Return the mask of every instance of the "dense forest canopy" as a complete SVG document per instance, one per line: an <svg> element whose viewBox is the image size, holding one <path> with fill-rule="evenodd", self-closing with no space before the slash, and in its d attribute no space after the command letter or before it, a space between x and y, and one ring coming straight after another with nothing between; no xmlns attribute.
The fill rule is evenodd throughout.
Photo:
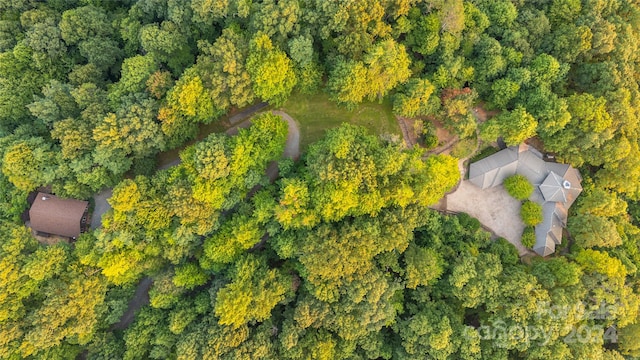
<svg viewBox="0 0 640 360"><path fill-rule="evenodd" d="M0 0L0 359L94 359L632 359L640 357L640 86L640 4L631 0L123 0ZM322 92L347 111L366 101L389 102L398 116L435 120L461 139L478 137L490 143L500 136L510 146L531 138L546 151L582 170L584 191L572 209L564 249L547 258L519 259L517 249L504 239L495 239L468 215L444 215L429 209L459 182L458 158L429 154L419 147L407 149L395 138L348 124L329 130L296 161L281 158L289 130L280 117L263 111L233 137L218 131L191 145L201 126L217 122L227 114L262 101L278 109L294 94L312 95ZM84 233L72 244L41 245L21 221L29 193L43 187L61 197L88 199L103 189L114 188L101 228ZM120 322L139 283L150 279L149 304L142 307L127 327ZM158 170L157 155L180 148L180 164ZM470 109L477 104L496 115L480 123ZM280 174L274 182L264 172L275 161Z"/></svg>

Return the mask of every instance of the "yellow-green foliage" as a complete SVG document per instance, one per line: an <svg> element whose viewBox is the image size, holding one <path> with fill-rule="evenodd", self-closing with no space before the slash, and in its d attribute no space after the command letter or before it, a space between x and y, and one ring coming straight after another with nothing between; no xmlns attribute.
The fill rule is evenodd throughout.
<svg viewBox="0 0 640 360"><path fill-rule="evenodd" d="M530 201L525 201L522 205L520 211L520 215L525 225L529 226L533 226L537 225L543 221L542 207L538 204L534 202Z"/></svg>
<svg viewBox="0 0 640 360"><path fill-rule="evenodd" d="M527 178L521 175L517 174L504 179L503 185L509 194L509 195L518 200L526 200L530 197L534 190L533 185L529 182Z"/></svg>
<svg viewBox="0 0 640 360"><path fill-rule="evenodd" d="M532 226L528 226L524 228L521 238L521 244L527 248L532 249L535 244L536 241L535 232L534 228Z"/></svg>
<svg viewBox="0 0 640 360"><path fill-rule="evenodd" d="M259 34L251 41L250 48L250 54L247 59L247 70L252 79L253 89L256 95L266 101L272 104L280 105L284 103L290 94L297 82L297 78L293 68L293 63L285 53L272 45L272 43L268 36L264 34Z"/></svg>

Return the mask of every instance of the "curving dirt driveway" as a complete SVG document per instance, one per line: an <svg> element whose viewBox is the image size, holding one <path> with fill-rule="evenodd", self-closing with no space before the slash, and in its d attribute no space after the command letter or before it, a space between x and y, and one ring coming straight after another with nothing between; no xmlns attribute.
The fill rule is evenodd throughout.
<svg viewBox="0 0 640 360"><path fill-rule="evenodd" d="M282 156L296 161L300 155L300 131L297 122L289 115L282 111L278 110L271 113L281 117L288 125L288 133L284 151ZM94 196L95 208L92 216L91 229L95 229L101 226L101 221L102 215L112 208L106 200L112 196L112 189L107 188ZM226 134L232 136L237 134L239 129L249 127L251 124L250 119L240 121L265 107L265 103L261 103L244 110L230 119L235 125L225 131ZM277 162L270 163L265 172L271 181L275 181L278 176ZM180 158L158 168L160 170L167 169L180 164Z"/></svg>
<svg viewBox="0 0 640 360"><path fill-rule="evenodd" d="M112 196L112 188L106 188L94 196L94 208L91 219L91 229L95 229L101 226L102 219L102 215L108 211L111 207L107 200L109 198Z"/></svg>
<svg viewBox="0 0 640 360"><path fill-rule="evenodd" d="M288 134L285 148L283 153L283 157L291 159L295 161L299 159L300 153L300 132L299 127L296 121L289 115L282 111L278 110L276 111L272 111L273 114L279 116L288 123Z"/></svg>
<svg viewBox="0 0 640 360"><path fill-rule="evenodd" d="M282 157L291 159L297 161L300 155L300 133L298 124L291 116L284 112L279 110L272 111L272 114L280 116L288 125L288 133L284 151L283 152ZM265 173L272 183L274 181L278 178L279 173L277 161L272 161L267 167Z"/></svg>

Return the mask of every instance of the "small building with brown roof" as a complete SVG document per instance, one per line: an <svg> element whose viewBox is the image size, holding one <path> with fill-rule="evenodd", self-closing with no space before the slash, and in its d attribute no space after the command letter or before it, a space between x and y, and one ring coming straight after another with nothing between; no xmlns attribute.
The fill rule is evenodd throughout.
<svg viewBox="0 0 640 360"><path fill-rule="evenodd" d="M31 228L40 233L63 236L75 239L86 227L89 203L86 201L59 198L53 195L39 192L33 202L29 211L30 223Z"/></svg>

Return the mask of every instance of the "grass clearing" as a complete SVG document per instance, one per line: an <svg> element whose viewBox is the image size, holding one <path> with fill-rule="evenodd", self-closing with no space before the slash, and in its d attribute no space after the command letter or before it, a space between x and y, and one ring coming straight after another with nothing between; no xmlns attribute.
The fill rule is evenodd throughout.
<svg viewBox="0 0 640 360"><path fill-rule="evenodd" d="M380 104L375 102L364 102L353 110L349 110L329 100L328 95L323 93L312 95L307 95L296 93L291 95L282 108L300 124L301 140L301 150L304 151L308 145L322 138L325 134L325 130L336 127L345 122L362 126L368 129L371 134L376 135L388 133L401 136L401 130L392 110L391 101L387 99Z"/></svg>
<svg viewBox="0 0 640 360"><path fill-rule="evenodd" d="M469 138L461 140L457 143L454 146L451 150L450 155L459 159L466 158L473 154L476 148L477 144L477 140L474 136L473 138Z"/></svg>
<svg viewBox="0 0 640 360"><path fill-rule="evenodd" d="M300 151L305 151L308 145L321 139L325 135L325 130L336 127L345 122L366 127L372 135L387 134L394 134L402 138L400 127L392 111L392 105L390 100L386 99L380 104L376 102L364 102L353 110L349 110L329 100L328 95L324 93L309 95L294 93L290 97L282 109L296 120L300 127ZM158 167L167 164L178 158L178 153L188 146L202 140L212 133L219 133L225 131L231 126L227 120L239 110L236 110L209 124L203 124L199 126L198 134L196 138L175 149L159 153L156 158ZM269 107L260 111L269 111Z"/></svg>

